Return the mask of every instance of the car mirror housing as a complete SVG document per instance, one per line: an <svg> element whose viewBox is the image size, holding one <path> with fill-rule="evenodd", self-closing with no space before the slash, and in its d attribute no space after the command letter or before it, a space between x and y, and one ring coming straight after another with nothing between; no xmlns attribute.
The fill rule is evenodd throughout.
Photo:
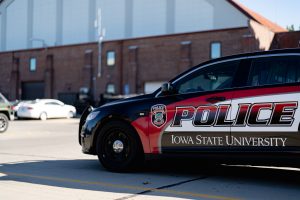
<svg viewBox="0 0 300 200"><path fill-rule="evenodd" d="M174 91L174 89L171 83L169 82L165 83L163 83L161 87L161 93L165 95L172 94Z"/></svg>

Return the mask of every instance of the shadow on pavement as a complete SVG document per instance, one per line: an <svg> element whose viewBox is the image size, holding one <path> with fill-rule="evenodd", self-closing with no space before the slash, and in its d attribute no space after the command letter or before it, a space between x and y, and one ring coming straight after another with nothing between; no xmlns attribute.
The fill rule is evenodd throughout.
<svg viewBox="0 0 300 200"><path fill-rule="evenodd" d="M269 186L276 185L276 187L299 188L300 184L300 171L294 170L255 168L251 167L218 165L214 164L204 165L201 161L165 159L148 162L143 168L135 172L127 173L114 173L107 171L99 164L97 160L60 160L38 161L28 161L24 163L9 163L0 165L0 173L5 175L0 177L0 181L14 181L30 183L67 188L101 191L112 192L137 194L153 188L157 188L178 182L198 178L197 181L203 181L203 179L211 179L220 180L226 183L240 183L255 184L259 186ZM175 196L171 194L162 194L159 195ZM150 193L148 195L156 195Z"/></svg>

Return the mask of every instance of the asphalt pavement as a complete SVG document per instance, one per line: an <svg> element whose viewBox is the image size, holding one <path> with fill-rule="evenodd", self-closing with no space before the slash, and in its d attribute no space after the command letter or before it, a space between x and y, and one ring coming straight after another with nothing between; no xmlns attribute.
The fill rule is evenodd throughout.
<svg viewBox="0 0 300 200"><path fill-rule="evenodd" d="M78 119L56 119L47 121L31 120L17 120L11 122L8 131L0 135L0 200L20 199L25 200L54 200L59 199L66 200L113 199L117 200L139 199L227 199L300 199L300 169L296 168L214 165L208 165L198 160L179 161L174 159L170 160L156 160L146 163L146 166L135 172L129 173L114 173L106 171L98 161L96 156L81 154L81 148L78 143Z"/></svg>

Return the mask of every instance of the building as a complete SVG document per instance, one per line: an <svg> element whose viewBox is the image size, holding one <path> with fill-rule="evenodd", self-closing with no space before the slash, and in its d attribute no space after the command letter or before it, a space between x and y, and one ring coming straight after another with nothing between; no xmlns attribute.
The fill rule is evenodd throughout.
<svg viewBox="0 0 300 200"><path fill-rule="evenodd" d="M272 41L270 49L276 49L291 48L295 48L300 47L300 31L294 31L292 32L284 32L275 34L273 41Z"/></svg>
<svg viewBox="0 0 300 200"><path fill-rule="evenodd" d="M105 29L105 33L104 40L127 39L139 37L200 31L242 27L248 26L250 16L232 1L223 0L219 1L211 0L161 0L157 1L145 0L37 0L2 0L0 4L0 51L5 51L21 49L25 49L48 46L55 46L93 42L98 41L99 36L98 29ZM99 30L99 33L104 32Z"/></svg>
<svg viewBox="0 0 300 200"><path fill-rule="evenodd" d="M222 56L240 53L267 50L275 46L274 40L278 35L287 33L285 29L271 22L258 14L231 0L216 1L212 0L188 0L164 0L159 1L139 0L123 0L92 0L88 1L70 0L23 0L20 7L20 0L4 0L0 3L1 23L1 39L0 66L1 72L0 91L12 99L57 98L69 103L74 103L78 97L79 90L88 91L96 102L100 94L106 93L119 94L148 93L159 87L161 83L166 81L185 70L204 61ZM99 45L97 37L97 29L93 24L101 7L102 25L106 31L104 41ZM24 13L17 16L15 11L23 7L27 8ZM12 23L20 23L20 26L10 27ZM44 7L49 4L49 10ZM22 29L22 33L17 32Z"/></svg>

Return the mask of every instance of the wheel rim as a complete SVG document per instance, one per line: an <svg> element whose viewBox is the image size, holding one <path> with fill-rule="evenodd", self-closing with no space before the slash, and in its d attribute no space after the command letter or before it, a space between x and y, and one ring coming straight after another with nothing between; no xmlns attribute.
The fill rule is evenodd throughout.
<svg viewBox="0 0 300 200"><path fill-rule="evenodd" d="M113 149L115 153L121 153L123 151L124 147L124 145L122 141L118 140L117 140L115 141L114 141L113 145Z"/></svg>
<svg viewBox="0 0 300 200"><path fill-rule="evenodd" d="M67 118L71 118L74 117L74 116L73 112L69 112Z"/></svg>
<svg viewBox="0 0 300 200"><path fill-rule="evenodd" d="M131 144L130 140L126 134L120 130L115 129L110 131L109 132L106 136L103 141L102 150L102 158L113 162L123 162L127 161L130 155L131 151Z"/></svg>
<svg viewBox="0 0 300 200"><path fill-rule="evenodd" d="M2 131L6 130L7 124L7 120L6 122L5 118L0 116L0 132L4 132Z"/></svg>
<svg viewBox="0 0 300 200"><path fill-rule="evenodd" d="M46 120L47 119L47 115L44 113L42 113L40 117L41 120Z"/></svg>

